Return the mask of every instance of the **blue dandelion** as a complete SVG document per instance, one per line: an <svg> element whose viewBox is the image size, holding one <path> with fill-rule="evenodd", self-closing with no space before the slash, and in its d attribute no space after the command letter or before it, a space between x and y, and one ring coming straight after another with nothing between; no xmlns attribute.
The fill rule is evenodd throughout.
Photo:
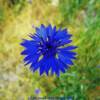
<svg viewBox="0 0 100 100"><path fill-rule="evenodd" d="M60 74L60 72L66 73L65 72L69 67L69 66L73 65L72 59L76 59L76 53L71 50L73 50L77 47L68 44L72 42L72 40L70 39L72 35L68 33L67 29L61 29L61 28L57 30L55 25L53 28L51 25L45 26L43 24L39 27L35 27L36 31L34 34L30 34L29 37L31 37L31 40L29 40L23 39L22 43L21 44L25 49L20 53L23 55L25 55L24 61L25 63L25 65L30 64L30 70L34 72L39 69L39 72L41 76L44 73L46 73L46 75L51 75L56 74L58 77Z"/></svg>

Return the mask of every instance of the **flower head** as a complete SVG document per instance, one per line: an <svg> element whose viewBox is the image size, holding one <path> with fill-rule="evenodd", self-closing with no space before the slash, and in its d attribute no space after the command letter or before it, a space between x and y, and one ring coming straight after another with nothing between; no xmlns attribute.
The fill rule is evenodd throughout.
<svg viewBox="0 0 100 100"><path fill-rule="evenodd" d="M71 51L77 47L75 46L69 46L67 45L73 41L70 39L72 35L68 33L69 32L65 29L56 29L56 26L52 27L51 25L46 26L42 25L40 27L36 28L36 33L28 35L31 37L31 40L26 40L25 38L21 44L21 45L25 47L25 51L24 49L21 53L22 55L26 55L25 59L24 57L24 63L25 61L26 65L31 63L30 68L33 72L39 69L41 75L45 72L48 76L49 72L52 76L54 73L58 76L60 75L60 71L62 71L64 74L67 68L68 69L70 65L73 65L72 59L73 59L77 58L75 57L76 53Z"/></svg>
<svg viewBox="0 0 100 100"><path fill-rule="evenodd" d="M35 94L37 94L37 95L41 93L39 92L41 92L39 88L36 88L35 90Z"/></svg>

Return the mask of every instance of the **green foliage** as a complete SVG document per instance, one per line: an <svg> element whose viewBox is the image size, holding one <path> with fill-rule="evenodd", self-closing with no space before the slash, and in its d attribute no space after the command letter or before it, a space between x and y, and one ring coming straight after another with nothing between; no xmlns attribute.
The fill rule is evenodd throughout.
<svg viewBox="0 0 100 100"><path fill-rule="evenodd" d="M67 21L71 21L76 15L77 12L78 14L78 11L82 10L85 6L87 0L60 0L59 8L61 12L65 22L65 19Z"/></svg>
<svg viewBox="0 0 100 100"><path fill-rule="evenodd" d="M0 23L4 21L5 17L4 15L4 11L2 7L0 7Z"/></svg>
<svg viewBox="0 0 100 100"><path fill-rule="evenodd" d="M26 2L26 0L10 0L7 2L9 7L12 9L14 14L17 15L24 9Z"/></svg>

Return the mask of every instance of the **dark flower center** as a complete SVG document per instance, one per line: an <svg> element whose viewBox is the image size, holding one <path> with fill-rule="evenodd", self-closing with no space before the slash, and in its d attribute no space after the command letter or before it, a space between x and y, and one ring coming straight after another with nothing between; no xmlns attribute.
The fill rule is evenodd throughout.
<svg viewBox="0 0 100 100"><path fill-rule="evenodd" d="M40 49L43 55L50 56L55 56L56 52L56 45L55 47L54 43L46 42L42 45L41 44L41 49Z"/></svg>
<svg viewBox="0 0 100 100"><path fill-rule="evenodd" d="M52 49L53 47L51 44L47 43L46 45L47 49Z"/></svg>

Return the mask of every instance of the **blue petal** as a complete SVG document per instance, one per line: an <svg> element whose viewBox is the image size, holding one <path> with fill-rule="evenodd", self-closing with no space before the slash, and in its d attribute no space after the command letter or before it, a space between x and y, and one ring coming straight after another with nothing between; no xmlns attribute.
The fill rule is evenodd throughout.
<svg viewBox="0 0 100 100"><path fill-rule="evenodd" d="M57 66L57 59L55 59L54 56L51 60L51 68L52 66L51 72L52 76L54 73L54 71L59 78L60 73L59 70L59 66Z"/></svg>
<svg viewBox="0 0 100 100"><path fill-rule="evenodd" d="M50 42L52 42L56 33L56 26L53 27L50 25L46 27L46 30L47 36Z"/></svg>
<svg viewBox="0 0 100 100"><path fill-rule="evenodd" d="M62 49L61 48L58 52L58 54L60 54L71 59L76 59L75 55L76 57L76 53L75 52L67 51L66 51Z"/></svg>
<svg viewBox="0 0 100 100"><path fill-rule="evenodd" d="M26 49L21 52L21 55L27 55L32 54L32 55L36 53L38 51L36 47L31 48L27 49Z"/></svg>
<svg viewBox="0 0 100 100"><path fill-rule="evenodd" d="M63 63L59 60L57 60L57 65L58 65L60 70L64 73L65 73L65 68L67 68L67 65Z"/></svg>
<svg viewBox="0 0 100 100"><path fill-rule="evenodd" d="M58 48L63 50L66 51L72 50L78 48L75 46L68 46L64 48Z"/></svg>
<svg viewBox="0 0 100 100"><path fill-rule="evenodd" d="M24 58L24 62L28 61L29 60L34 59L32 55L28 55Z"/></svg>
<svg viewBox="0 0 100 100"><path fill-rule="evenodd" d="M42 66L41 64L40 69L40 77L44 72L45 70L45 66Z"/></svg>
<svg viewBox="0 0 100 100"><path fill-rule="evenodd" d="M57 45L62 46L68 44L72 42L72 40L68 40L65 39L61 40L61 42Z"/></svg>
<svg viewBox="0 0 100 100"><path fill-rule="evenodd" d="M32 63L30 67L31 71L35 72L39 67L39 63L38 62L36 63Z"/></svg>
<svg viewBox="0 0 100 100"><path fill-rule="evenodd" d="M39 58L40 54L37 54L33 55L29 55L24 58L24 62L26 62L25 66L26 65L30 63L32 63L32 65L36 63L37 63L37 62Z"/></svg>
<svg viewBox="0 0 100 100"><path fill-rule="evenodd" d="M30 60L26 62L25 65L27 65L33 62L31 61L33 60Z"/></svg>
<svg viewBox="0 0 100 100"><path fill-rule="evenodd" d="M48 76L48 74L51 66L50 65L50 63L51 59L49 57L47 60L46 58L44 63L45 69L45 71Z"/></svg>
<svg viewBox="0 0 100 100"><path fill-rule="evenodd" d="M37 47L38 46L37 43L32 40L26 40L24 39L22 43L19 44L23 46L26 48L33 48L34 46Z"/></svg>
<svg viewBox="0 0 100 100"><path fill-rule="evenodd" d="M52 34L52 26L50 25L49 24L46 28L47 36L50 36L51 38Z"/></svg>
<svg viewBox="0 0 100 100"><path fill-rule="evenodd" d="M30 36L33 40L33 41L37 42L37 43L41 41L41 39L36 33L34 34L29 34L29 38Z"/></svg>
<svg viewBox="0 0 100 100"><path fill-rule="evenodd" d="M63 71L64 68L64 70L69 68L70 67L59 59L58 60L58 65L61 65L59 66L63 68L62 70L61 68L62 73Z"/></svg>
<svg viewBox="0 0 100 100"><path fill-rule="evenodd" d="M22 51L21 54L21 55L25 55L29 54L29 51L30 50L26 49Z"/></svg>
<svg viewBox="0 0 100 100"><path fill-rule="evenodd" d="M44 74L42 73L45 72L46 72L47 76L48 75L51 65L50 66L51 59L49 58L43 57L43 59L41 59L39 63L40 63L40 75Z"/></svg>
<svg viewBox="0 0 100 100"><path fill-rule="evenodd" d="M38 56L34 57L34 60L33 60L31 65L30 68L34 73L40 66L40 63L38 61L40 55L36 55Z"/></svg>
<svg viewBox="0 0 100 100"><path fill-rule="evenodd" d="M68 50L72 50L77 48L77 46L69 46L65 48Z"/></svg>
<svg viewBox="0 0 100 100"><path fill-rule="evenodd" d="M49 59L45 59L44 56L40 61L35 64L32 64L31 67L32 70L35 71L39 68L40 68L40 75L41 75L45 72L46 72L47 76L50 68L49 60L50 61Z"/></svg>
<svg viewBox="0 0 100 100"><path fill-rule="evenodd" d="M33 54L37 52L38 48L38 46L34 41L30 40L25 40L20 44L26 48L26 49L21 52L22 55Z"/></svg>
<svg viewBox="0 0 100 100"><path fill-rule="evenodd" d="M67 57L63 55L59 54L58 55L59 59L64 63L66 64L73 65L73 62Z"/></svg>
<svg viewBox="0 0 100 100"><path fill-rule="evenodd" d="M52 30L52 34L51 32L52 36L53 37L57 34L56 30L56 26L54 26Z"/></svg>
<svg viewBox="0 0 100 100"><path fill-rule="evenodd" d="M62 30L60 28L55 36L56 41L57 40L68 39L73 35L67 34L68 33L66 29Z"/></svg>
<svg viewBox="0 0 100 100"><path fill-rule="evenodd" d="M45 59L44 58L39 62L40 64L40 77L45 71L45 64L44 66L45 62L44 63Z"/></svg>
<svg viewBox="0 0 100 100"><path fill-rule="evenodd" d="M40 35L39 36L43 38L45 41L47 37L46 30L46 28L43 24L39 27L41 28L36 28L36 33Z"/></svg>
<svg viewBox="0 0 100 100"><path fill-rule="evenodd" d="M62 55L66 56L71 55L69 56L73 55L71 56L76 56L76 52L68 51L66 49L66 51L62 49L58 50L57 52L62 54Z"/></svg>
<svg viewBox="0 0 100 100"><path fill-rule="evenodd" d="M20 44L26 48L26 49L21 52L22 55L33 54L37 52L38 50L38 45L33 42L34 41L29 40L25 40Z"/></svg>

